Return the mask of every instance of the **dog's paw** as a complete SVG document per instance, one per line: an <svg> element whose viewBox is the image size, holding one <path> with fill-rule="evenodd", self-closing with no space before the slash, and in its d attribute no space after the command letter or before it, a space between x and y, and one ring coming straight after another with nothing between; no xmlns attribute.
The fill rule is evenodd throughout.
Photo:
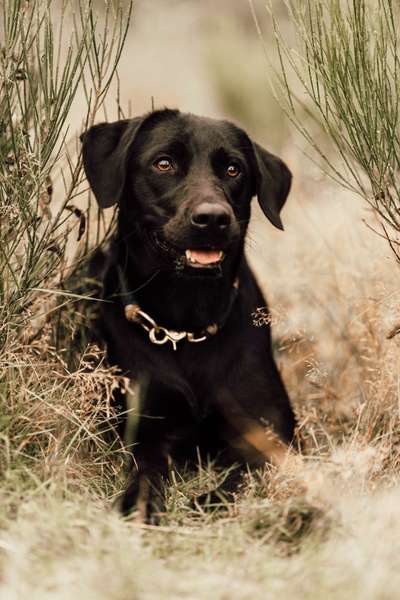
<svg viewBox="0 0 400 600"><path fill-rule="evenodd" d="M165 502L162 490L156 488L152 482L144 475L138 475L130 481L125 490L116 501L114 506L122 516L137 523L158 524L163 514L165 514Z"/></svg>

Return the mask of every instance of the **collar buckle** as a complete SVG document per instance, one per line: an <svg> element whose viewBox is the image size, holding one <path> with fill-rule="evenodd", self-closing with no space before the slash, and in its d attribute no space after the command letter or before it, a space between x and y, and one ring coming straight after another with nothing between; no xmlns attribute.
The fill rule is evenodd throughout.
<svg viewBox="0 0 400 600"><path fill-rule="evenodd" d="M150 341L157 345L162 345L170 341L172 344L174 351L177 350L177 343L189 335L186 331L180 332L168 329L159 325L145 312L138 307L138 305L135 305L135 309L129 308L127 312L127 307L125 307L125 313L128 319L137 322L148 332ZM127 306L132 307L133 305L129 305Z"/></svg>
<svg viewBox="0 0 400 600"><path fill-rule="evenodd" d="M148 333L150 341L154 344L159 345L163 345L168 342L171 342L174 351L176 351L178 342L186 338L190 343L196 343L206 341L208 337L207 335L201 335L198 337L192 332L171 330L158 325L147 313L140 309L137 304L129 304L125 306L125 315L128 320L140 324Z"/></svg>
<svg viewBox="0 0 400 600"><path fill-rule="evenodd" d="M163 327L157 325L148 329L149 337L150 341L155 344L162 345L170 341L172 344L174 352L177 350L177 343L189 335L185 331L179 332L167 329ZM162 337L158 336L161 332Z"/></svg>

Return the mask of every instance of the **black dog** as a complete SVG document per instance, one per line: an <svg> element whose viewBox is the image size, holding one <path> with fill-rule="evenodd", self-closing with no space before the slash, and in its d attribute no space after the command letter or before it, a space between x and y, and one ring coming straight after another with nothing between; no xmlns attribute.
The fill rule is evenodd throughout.
<svg viewBox="0 0 400 600"><path fill-rule="evenodd" d="M204 118L167 109L153 112L143 117L96 125L83 135L83 158L86 175L101 208L119 203L118 225L104 282L104 298L112 302L101 303L100 325L109 360L131 378L143 382L141 416L137 429L132 472L122 503L123 513L140 507L147 517L154 511L162 480L168 473L168 458L183 462L202 456L218 457L224 465L239 461L255 465L268 459L279 464L294 434L295 418L272 355L269 327L254 327L252 313L266 302L244 257L244 242L250 215L250 201L255 194L264 213L274 226L283 229L279 214L289 192L292 176L283 162L250 140L246 133L229 122ZM266 435L266 426L276 433L273 437Z"/></svg>

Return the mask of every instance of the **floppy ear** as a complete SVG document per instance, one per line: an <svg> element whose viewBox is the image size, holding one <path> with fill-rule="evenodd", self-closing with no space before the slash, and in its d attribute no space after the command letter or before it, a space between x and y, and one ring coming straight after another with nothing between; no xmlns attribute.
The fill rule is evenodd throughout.
<svg viewBox="0 0 400 600"><path fill-rule="evenodd" d="M260 206L266 216L275 227L283 230L283 226L279 214L285 202L290 190L292 176L290 171L282 160L267 151L256 143L252 143L255 154L257 170L256 177L256 192Z"/></svg>
<svg viewBox="0 0 400 600"><path fill-rule="evenodd" d="M129 149L142 122L142 116L133 119L123 120L112 123L104 123L93 126L86 132L81 135L83 162L86 175L100 207L107 208L118 202L122 194L125 182L127 161Z"/></svg>

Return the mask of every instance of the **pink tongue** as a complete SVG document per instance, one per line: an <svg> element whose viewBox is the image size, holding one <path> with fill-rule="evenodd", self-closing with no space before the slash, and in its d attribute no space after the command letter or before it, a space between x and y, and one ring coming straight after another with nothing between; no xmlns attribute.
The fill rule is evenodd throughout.
<svg viewBox="0 0 400 600"><path fill-rule="evenodd" d="M190 250L192 258L197 262L201 264L210 264L219 261L220 257L220 251L216 251L212 250L208 251Z"/></svg>

